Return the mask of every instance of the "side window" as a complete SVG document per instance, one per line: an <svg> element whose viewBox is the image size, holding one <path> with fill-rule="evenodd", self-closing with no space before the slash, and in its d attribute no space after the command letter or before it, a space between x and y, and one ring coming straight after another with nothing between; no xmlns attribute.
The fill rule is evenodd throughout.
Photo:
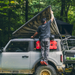
<svg viewBox="0 0 75 75"><path fill-rule="evenodd" d="M50 40L50 51L58 51L59 49L57 43L59 42L55 41L51 42ZM39 51L41 51L41 46L39 41L34 41L34 50Z"/></svg>
<svg viewBox="0 0 75 75"><path fill-rule="evenodd" d="M34 41L34 50L36 50L36 41Z"/></svg>
<svg viewBox="0 0 75 75"><path fill-rule="evenodd" d="M37 49L36 44L37 46L36 42L38 41L34 41L34 50L39 51L41 51L41 47L40 49ZM40 44L39 43L39 45L40 45Z"/></svg>
<svg viewBox="0 0 75 75"><path fill-rule="evenodd" d="M27 52L28 50L29 42L25 41L23 42L11 42L6 49L6 52Z"/></svg>

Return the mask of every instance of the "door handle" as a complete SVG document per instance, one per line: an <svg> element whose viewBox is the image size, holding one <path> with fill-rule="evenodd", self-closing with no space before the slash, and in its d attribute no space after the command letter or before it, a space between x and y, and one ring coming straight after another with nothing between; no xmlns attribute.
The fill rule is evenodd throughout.
<svg viewBox="0 0 75 75"><path fill-rule="evenodd" d="M28 58L30 56L22 56L22 58Z"/></svg>

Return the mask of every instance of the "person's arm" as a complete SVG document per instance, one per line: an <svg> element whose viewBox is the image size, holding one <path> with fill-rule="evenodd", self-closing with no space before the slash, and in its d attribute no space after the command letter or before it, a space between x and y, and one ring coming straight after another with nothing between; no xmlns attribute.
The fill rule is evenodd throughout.
<svg viewBox="0 0 75 75"><path fill-rule="evenodd" d="M53 12L51 9L51 22L53 22L54 17Z"/></svg>
<svg viewBox="0 0 75 75"><path fill-rule="evenodd" d="M38 34L38 33L39 32L35 32L33 36L30 37L33 38Z"/></svg>
<svg viewBox="0 0 75 75"><path fill-rule="evenodd" d="M48 22L48 24L52 25L49 23L53 22L54 17L53 12L51 9L51 18Z"/></svg>

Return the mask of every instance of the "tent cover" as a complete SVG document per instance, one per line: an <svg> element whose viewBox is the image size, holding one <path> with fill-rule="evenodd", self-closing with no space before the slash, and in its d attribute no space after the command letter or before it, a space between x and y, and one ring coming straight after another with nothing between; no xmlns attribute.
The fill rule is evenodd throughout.
<svg viewBox="0 0 75 75"><path fill-rule="evenodd" d="M57 19L55 19L59 30L60 34L65 35L72 35L72 33L73 25L70 24Z"/></svg>
<svg viewBox="0 0 75 75"><path fill-rule="evenodd" d="M46 18L48 22L50 20L51 16L51 6L50 5L42 11L40 12L36 15L23 25L11 34L14 36L12 37L17 38L15 37L20 38L18 37L25 38L29 38L37 31L38 27L42 24L41 21L42 18ZM59 30L56 23L55 18L54 20L51 24L50 28L51 30L51 34L58 35L60 35ZM38 35L35 37L38 38Z"/></svg>

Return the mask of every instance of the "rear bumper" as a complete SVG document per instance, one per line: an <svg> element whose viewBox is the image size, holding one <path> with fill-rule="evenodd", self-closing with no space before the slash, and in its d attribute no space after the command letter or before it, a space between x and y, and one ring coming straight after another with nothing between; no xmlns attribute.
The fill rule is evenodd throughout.
<svg viewBox="0 0 75 75"><path fill-rule="evenodd" d="M64 72L65 68L65 65L61 65L63 66L57 66L57 71L60 72Z"/></svg>

